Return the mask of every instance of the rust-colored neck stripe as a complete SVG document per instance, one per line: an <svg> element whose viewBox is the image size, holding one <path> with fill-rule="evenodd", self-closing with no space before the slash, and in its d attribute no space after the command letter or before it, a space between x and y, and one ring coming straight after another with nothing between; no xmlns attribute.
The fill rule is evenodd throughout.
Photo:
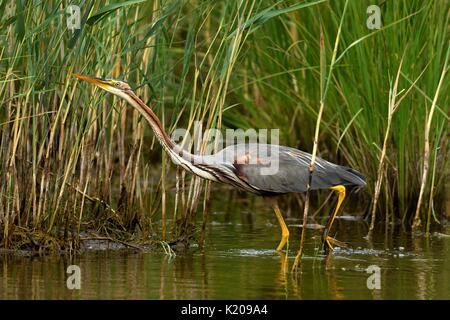
<svg viewBox="0 0 450 320"><path fill-rule="evenodd" d="M155 134L161 138L161 142L165 143L170 149L173 149L174 145L172 141L164 130L161 122L155 113L138 97L133 93L128 96L136 103L135 107L147 118L155 132Z"/></svg>

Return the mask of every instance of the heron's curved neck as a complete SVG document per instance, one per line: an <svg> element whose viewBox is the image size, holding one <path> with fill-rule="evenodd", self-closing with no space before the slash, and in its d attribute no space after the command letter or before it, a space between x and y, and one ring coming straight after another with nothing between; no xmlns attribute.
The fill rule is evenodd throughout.
<svg viewBox="0 0 450 320"><path fill-rule="evenodd" d="M130 92L127 96L127 101L144 116L149 123L158 139L163 147L169 149L173 149L174 145L173 141L169 137L166 132L165 132L161 122L157 116L152 110L152 109L145 104L138 96L133 93L135 92Z"/></svg>
<svg viewBox="0 0 450 320"><path fill-rule="evenodd" d="M158 140L162 146L165 150L175 162L179 163L183 160L193 163L198 157L184 150L173 142L165 131L160 120L150 107L149 107L132 91L126 96L126 100L142 114L146 119L149 123Z"/></svg>

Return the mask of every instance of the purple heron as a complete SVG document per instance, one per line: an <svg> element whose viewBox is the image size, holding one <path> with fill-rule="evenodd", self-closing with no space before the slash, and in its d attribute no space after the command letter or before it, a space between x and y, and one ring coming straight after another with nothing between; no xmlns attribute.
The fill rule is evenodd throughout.
<svg viewBox="0 0 450 320"><path fill-rule="evenodd" d="M331 189L337 193L338 197L336 205L329 217L322 234L325 252L333 249L333 245L345 245L328 235L345 197L347 188L356 187L364 187L366 183L363 175L357 171L347 167L334 164L318 157L315 160L315 168L311 176L309 169L311 158L310 154L291 147L254 143L231 145L212 155L195 155L175 144L164 130L161 122L155 113L134 92L126 82L118 80L93 77L77 74L72 76L97 86L124 99L133 107L141 113L153 130L158 140L173 162L196 175L209 180L229 184L237 188L246 190L269 199L281 228L281 240L276 251L281 251L288 241L289 232L276 200L274 196L289 193L305 193L310 182L310 190L325 189ZM277 170L271 174L262 174L262 170L275 163Z"/></svg>

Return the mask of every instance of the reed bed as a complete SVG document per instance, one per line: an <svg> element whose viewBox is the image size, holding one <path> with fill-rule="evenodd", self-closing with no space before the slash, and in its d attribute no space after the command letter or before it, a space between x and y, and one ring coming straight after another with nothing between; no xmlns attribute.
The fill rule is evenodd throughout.
<svg viewBox="0 0 450 320"><path fill-rule="evenodd" d="M450 215L445 205L449 203L449 89L448 72L449 42L449 1L380 1L382 29L369 30L366 25L368 1L211 1L98 1L81 4L81 30L69 30L67 25L69 1L49 1L38 4L32 1L1 1L0 25L0 247L12 249L76 250L86 234L137 243L186 241L195 234L197 216L206 222L210 192L229 192L174 167L161 149L143 118L122 100L70 79L71 72L126 79L161 118L168 132L181 127L193 131L194 121L201 121L204 128L280 128L280 143L313 152L313 137L317 136L317 155L335 162L352 166L367 175L368 188L357 195L361 213L371 222L400 223L426 231ZM200 153L214 137L205 137ZM326 193L318 193L318 202L325 200ZM320 110L320 131L315 131Z"/></svg>

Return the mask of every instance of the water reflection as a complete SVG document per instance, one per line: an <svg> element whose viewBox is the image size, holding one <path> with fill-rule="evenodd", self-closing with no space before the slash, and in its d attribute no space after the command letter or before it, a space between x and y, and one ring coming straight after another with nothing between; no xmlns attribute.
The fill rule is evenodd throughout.
<svg viewBox="0 0 450 320"><path fill-rule="evenodd" d="M376 231L370 239L366 239L367 225L362 221L347 219L336 220L335 235L337 239L346 241L351 247L338 250L326 258L321 253L320 230L307 230L306 254L298 275L290 273L299 240L298 220L293 217L287 219L292 235L289 254L278 253L274 250L279 240L279 228L270 208L261 207L224 212L217 210L210 216L206 231L204 250L192 248L184 252L179 252L174 259L158 252L136 253L121 251L108 251L92 252L71 258L61 256L27 257L0 255L0 299L237 299L450 299L450 238L444 236L450 232L448 227L439 234L445 235L427 237L389 229L387 233ZM66 286L66 267L72 264L80 265L82 275L81 290L69 290ZM369 290L366 285L369 274L365 271L369 265L378 265L381 269L381 290Z"/></svg>

